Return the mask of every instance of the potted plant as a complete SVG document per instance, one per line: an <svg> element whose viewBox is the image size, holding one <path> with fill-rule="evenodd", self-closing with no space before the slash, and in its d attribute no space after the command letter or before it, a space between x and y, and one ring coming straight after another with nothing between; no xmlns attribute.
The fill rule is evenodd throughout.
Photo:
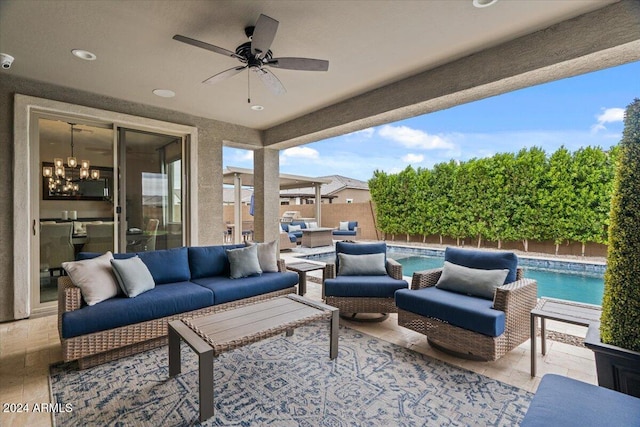
<svg viewBox="0 0 640 427"><path fill-rule="evenodd" d="M625 113L623 137L621 141L611 206L608 247L607 266L601 321L590 326L584 344L594 351L599 385L635 396L640 397L640 99L635 99L627 108Z"/></svg>

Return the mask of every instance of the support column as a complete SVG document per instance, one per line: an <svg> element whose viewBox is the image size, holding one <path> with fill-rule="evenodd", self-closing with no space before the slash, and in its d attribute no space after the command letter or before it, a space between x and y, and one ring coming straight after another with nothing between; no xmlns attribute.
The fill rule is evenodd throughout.
<svg viewBox="0 0 640 427"><path fill-rule="evenodd" d="M256 241L267 242L274 240L278 240L279 236L278 224L280 215L279 193L280 189L279 184L279 150L264 148L254 150L254 237Z"/></svg>
<svg viewBox="0 0 640 427"><path fill-rule="evenodd" d="M316 208L315 206L316 211L315 216L317 223L319 227L322 227L321 220L321 185L323 184L316 183L315 186L315 200Z"/></svg>

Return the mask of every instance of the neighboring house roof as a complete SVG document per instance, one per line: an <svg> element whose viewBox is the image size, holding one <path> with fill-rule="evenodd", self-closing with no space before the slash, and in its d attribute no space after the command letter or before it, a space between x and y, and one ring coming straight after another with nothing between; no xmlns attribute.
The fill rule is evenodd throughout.
<svg viewBox="0 0 640 427"><path fill-rule="evenodd" d="M364 181L339 175L322 176L319 178L330 180L331 182L327 184L323 184L321 187L321 196L330 196L336 194L336 193L345 189L369 190L368 183ZM304 187L306 188L301 188L289 190L281 190L280 193L281 197L293 196L315 195L315 189L311 187Z"/></svg>

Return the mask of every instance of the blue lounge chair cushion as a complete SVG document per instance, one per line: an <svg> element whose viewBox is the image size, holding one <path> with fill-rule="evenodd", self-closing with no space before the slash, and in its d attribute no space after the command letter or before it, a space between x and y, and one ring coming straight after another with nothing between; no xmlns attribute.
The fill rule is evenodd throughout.
<svg viewBox="0 0 640 427"><path fill-rule="evenodd" d="M520 426L525 427L570 426L590 427L613 426L640 426L640 399L602 387L597 386L554 374L548 374L543 377L535 395Z"/></svg>
<svg viewBox="0 0 640 427"><path fill-rule="evenodd" d="M218 276L229 276L230 271L229 260L226 251L228 249L243 248L244 244L192 247L188 247L188 257L191 274L191 279L197 279L205 277Z"/></svg>
<svg viewBox="0 0 640 427"><path fill-rule="evenodd" d="M286 272L282 273L264 273L259 276L246 277L235 279L222 276L203 278L193 280L193 282L212 291L214 295L214 303L216 305L277 291L295 286L298 282L298 274L291 272Z"/></svg>
<svg viewBox="0 0 640 427"><path fill-rule="evenodd" d="M439 289L434 286L417 290L400 290L395 293L395 301L398 308L423 316L438 319L449 323L455 326L489 336L497 337L503 334L505 330L505 315L503 311L492 309L493 301Z"/></svg>
<svg viewBox="0 0 640 427"><path fill-rule="evenodd" d="M190 282L179 282L155 287L153 291L145 292L133 298L129 298L125 295L109 299L92 306L85 306L81 309L63 313L62 318L62 332L63 338L69 338L169 316L202 308L213 305L214 300L212 291L206 288Z"/></svg>
<svg viewBox="0 0 640 427"><path fill-rule="evenodd" d="M385 254L385 263L386 261L386 242L368 243L364 244L358 243L340 242L336 242L336 262L335 260L336 267L336 271L339 271L339 262L337 254L340 253L356 255L383 253Z"/></svg>
<svg viewBox="0 0 640 427"><path fill-rule="evenodd" d="M515 253L502 251L492 252L462 249L450 247L446 247L444 261L470 268L490 270L505 269L510 270L503 284L511 283L516 281L517 268L518 264L518 259Z"/></svg>
<svg viewBox="0 0 640 427"><path fill-rule="evenodd" d="M333 230L332 233L333 235L342 236L356 236L356 231L342 230Z"/></svg>
<svg viewBox="0 0 640 427"><path fill-rule="evenodd" d="M404 280L398 280L388 276L339 276L334 279L327 279L324 283L325 296L344 297L364 297L387 298L392 298L398 289L408 289L408 283Z"/></svg>

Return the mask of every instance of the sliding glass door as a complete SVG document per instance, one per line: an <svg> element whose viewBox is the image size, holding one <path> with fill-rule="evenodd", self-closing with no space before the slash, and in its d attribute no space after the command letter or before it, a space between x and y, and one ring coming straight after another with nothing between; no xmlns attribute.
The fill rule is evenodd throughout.
<svg viewBox="0 0 640 427"><path fill-rule="evenodd" d="M183 170L182 166L183 150L183 138L122 128L119 131L119 169L120 173L119 214L119 232L120 252L139 252L183 246Z"/></svg>

